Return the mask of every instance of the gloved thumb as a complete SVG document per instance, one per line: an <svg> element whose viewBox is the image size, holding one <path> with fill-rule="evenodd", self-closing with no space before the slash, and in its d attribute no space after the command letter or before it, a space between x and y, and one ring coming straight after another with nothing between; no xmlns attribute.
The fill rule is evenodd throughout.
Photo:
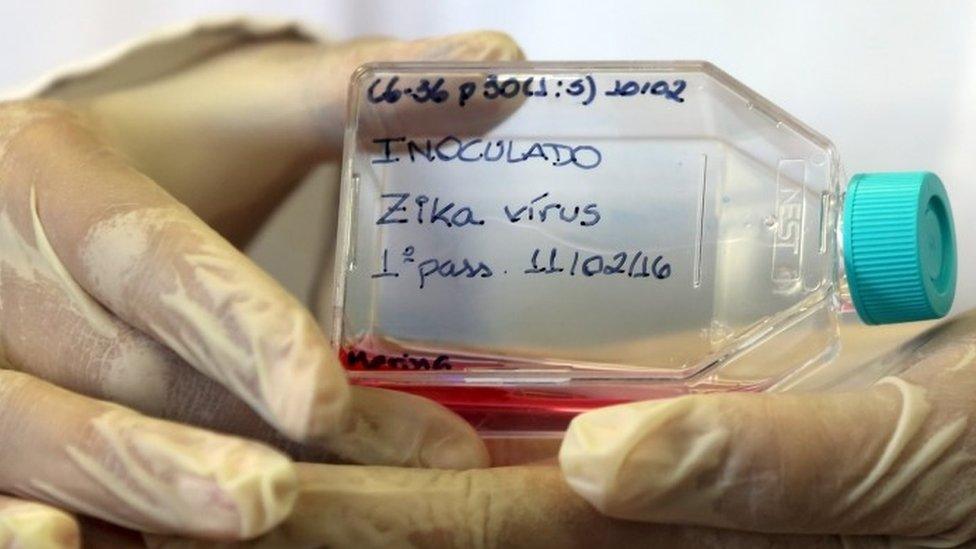
<svg viewBox="0 0 976 549"><path fill-rule="evenodd" d="M75 106L83 108L98 125L106 140L133 164L236 245L246 242L284 195L318 162L338 158L343 140L350 77L360 64L377 61L480 61L485 63L523 58L521 50L511 38L499 32L479 31L411 41L376 39L334 44L271 42L224 53L177 74L145 84L85 99ZM396 113L407 117L414 101Z"/></svg>
<svg viewBox="0 0 976 549"><path fill-rule="evenodd" d="M570 486L602 512L614 517L655 522L702 525L766 532L857 534L884 534L936 538L968 538L961 530L971 525L976 499L971 497L974 456L963 447L968 423L962 413L954 416L939 407L939 400L922 386L896 378L886 378L863 392L836 394L708 394L614 406L583 414L572 422L560 452L560 464Z"/></svg>

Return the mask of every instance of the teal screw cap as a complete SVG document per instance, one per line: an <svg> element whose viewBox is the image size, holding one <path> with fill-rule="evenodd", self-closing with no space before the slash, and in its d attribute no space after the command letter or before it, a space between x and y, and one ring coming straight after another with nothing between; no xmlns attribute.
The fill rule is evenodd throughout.
<svg viewBox="0 0 976 549"><path fill-rule="evenodd" d="M940 318L950 310L955 294L957 261L952 213L946 191L938 176L929 172L905 172L901 173L873 173L857 174L851 179L845 196L843 214L844 262L852 300L861 319L868 324L884 324Z"/></svg>

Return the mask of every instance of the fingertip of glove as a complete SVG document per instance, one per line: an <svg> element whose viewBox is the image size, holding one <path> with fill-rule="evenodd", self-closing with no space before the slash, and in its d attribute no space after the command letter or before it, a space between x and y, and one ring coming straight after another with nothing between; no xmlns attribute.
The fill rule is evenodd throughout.
<svg viewBox="0 0 976 549"><path fill-rule="evenodd" d="M320 441L347 430L353 419L351 390L345 372L336 353L323 338L319 329L310 316L301 311L283 333L298 333L299 337L282 339L275 347L286 350L279 353L280 358L262 360L258 370L263 373L264 383L259 384L258 402L251 404L273 426L288 438L297 442L311 442Z"/></svg>
<svg viewBox="0 0 976 549"><path fill-rule="evenodd" d="M343 431L317 442L332 455L347 462L402 467L422 467L446 469L466 469L483 467L488 464L487 450L474 428L464 420L437 403L406 392L352 385L351 389L352 403L352 419Z"/></svg>
<svg viewBox="0 0 976 549"><path fill-rule="evenodd" d="M0 539L6 537L10 547L64 548L69 549L81 547L81 537L79 523L69 514L48 506L31 502L17 502L15 510L7 510L0 512ZM5 529L8 536L3 536Z"/></svg>
<svg viewBox="0 0 976 549"><path fill-rule="evenodd" d="M412 43L421 47L420 57L425 60L456 60L479 61L509 61L525 59L521 49L512 37L504 32L489 30L478 30L444 36L419 40Z"/></svg>
<svg viewBox="0 0 976 549"><path fill-rule="evenodd" d="M242 466L240 475L222 480L221 484L225 489L236 492L240 519L237 535L242 539L248 539L265 533L279 524L290 514L296 501L299 488L295 466L288 458L269 449L256 463Z"/></svg>
<svg viewBox="0 0 976 549"><path fill-rule="evenodd" d="M481 59L489 61L515 61L524 60L525 56L523 51L514 38L505 32L492 30L475 31L481 41L482 39L485 45L484 52Z"/></svg>
<svg viewBox="0 0 976 549"><path fill-rule="evenodd" d="M574 491L603 513L614 517L632 519L647 519L666 506L669 495L681 490L690 479L715 465L728 435L713 418L715 410L713 399L700 395L625 404L591 411L575 418L569 428L560 450L559 461L565 480Z"/></svg>
<svg viewBox="0 0 976 549"><path fill-rule="evenodd" d="M298 493L297 474L293 463L284 455L257 443L245 442L243 446L233 443L224 451L214 447L214 461L205 467L209 474L200 476L191 472L174 478L173 484L187 509L181 523L169 525L163 533L175 533L211 539L249 539L265 533L281 523L292 512Z"/></svg>
<svg viewBox="0 0 976 549"><path fill-rule="evenodd" d="M425 442L420 452L420 462L422 466L431 468L461 470L481 468L487 467L490 462L487 448L476 432L472 430L468 432L458 432L449 434L430 442Z"/></svg>
<svg viewBox="0 0 976 549"><path fill-rule="evenodd" d="M578 416L572 420L565 435L558 454L558 461L565 481L576 493L598 509L605 512L606 502L613 483L613 478L619 469L622 453L619 448L622 442L618 431L629 423L629 418L620 418L621 414L627 415L630 409L617 406L595 410Z"/></svg>
<svg viewBox="0 0 976 549"><path fill-rule="evenodd" d="M299 442L308 442L321 441L344 432L352 421L352 405L349 385L341 372L335 373L326 367L311 373L312 379L298 379L284 380L288 386L280 388L276 391L277 397L274 401L271 421L279 431L292 440Z"/></svg>
<svg viewBox="0 0 976 549"><path fill-rule="evenodd" d="M119 475L122 482L134 482L150 495L159 510L144 511L141 516L126 519L148 532L188 535L208 539L247 539L266 532L284 520L292 510L298 493L297 474L293 462L283 454L261 443L143 417L124 409L115 409L97 419L97 431L107 443L122 447L124 452L105 455L78 456L83 463L119 461L124 464ZM112 521L116 510L107 509L102 517ZM105 474L101 467L89 466L91 474Z"/></svg>

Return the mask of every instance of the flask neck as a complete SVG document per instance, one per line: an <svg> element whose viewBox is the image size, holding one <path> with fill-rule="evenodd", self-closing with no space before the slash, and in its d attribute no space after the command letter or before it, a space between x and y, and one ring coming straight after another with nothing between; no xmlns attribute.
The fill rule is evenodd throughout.
<svg viewBox="0 0 976 549"><path fill-rule="evenodd" d="M843 215L838 215L836 223L837 229L835 233L837 255L836 274L835 278L836 282L834 296L834 305L838 313L843 314L857 314L852 298L847 276L844 255L845 251L843 233L844 229L843 222Z"/></svg>

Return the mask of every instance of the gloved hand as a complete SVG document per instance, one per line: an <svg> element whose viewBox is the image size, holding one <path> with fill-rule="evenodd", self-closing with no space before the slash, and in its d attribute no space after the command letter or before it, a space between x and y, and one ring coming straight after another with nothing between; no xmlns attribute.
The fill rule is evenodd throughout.
<svg viewBox="0 0 976 549"><path fill-rule="evenodd" d="M827 536L787 536L725 531L710 528L629 522L603 516L568 488L557 466L533 465L460 471L321 464L298 464L301 491L293 513L278 527L263 536L245 542L220 544L215 547L262 549L289 549L380 547L448 549L453 548L476 549L499 548L619 549L636 548L806 549L840 547L838 541ZM190 539L149 535L127 537L132 546L156 549L213 549L213 543Z"/></svg>
<svg viewBox="0 0 976 549"><path fill-rule="evenodd" d="M902 372L860 393L825 395L717 394L618 406L583 414L574 422L562 447L560 468L546 464L461 471L447 471L340 465L298 464L300 492L293 514L266 535L234 547L498 547L623 548L630 547L703 548L816 548L918 546L970 546L976 529L976 472L974 468L976 401L971 397L976 371L976 311L931 330L872 366ZM149 536L130 539L134 544L168 548L210 547L196 540Z"/></svg>
<svg viewBox="0 0 976 549"><path fill-rule="evenodd" d="M862 391L832 394L711 394L615 406L590 412L574 419L561 448L560 465L571 488L608 516L637 521L708 526L753 532L811 534L880 535L897 544L938 547L969 546L976 538L976 311L924 333L893 354L865 367L885 369L893 374ZM844 537L848 545L864 540Z"/></svg>
<svg viewBox="0 0 976 549"><path fill-rule="evenodd" d="M413 42L373 40L337 45L265 43L225 53L171 77L106 94L68 100L0 103L0 365L0 467L0 492L101 518L136 529L213 538L250 537L270 529L290 511L296 490L293 466L287 458L262 444L144 416L136 412L270 442L306 459L331 457L360 462L464 468L486 464L486 451L470 427L436 404L406 394L348 387L336 355L307 310L233 246L245 242L294 183L319 162L339 155L348 78L355 67L369 60L443 59L504 60L522 55L508 37L490 32L468 34ZM27 543L69 544L73 538L67 515L42 505L6 499L0 502L0 536Z"/></svg>

